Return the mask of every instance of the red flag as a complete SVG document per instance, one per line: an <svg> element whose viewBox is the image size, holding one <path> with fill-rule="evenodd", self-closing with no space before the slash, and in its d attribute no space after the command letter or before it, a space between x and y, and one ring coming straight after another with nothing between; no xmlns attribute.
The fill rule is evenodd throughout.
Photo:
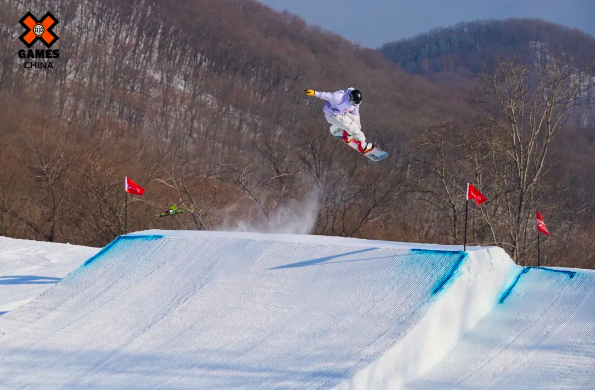
<svg viewBox="0 0 595 390"><path fill-rule="evenodd" d="M125 177L125 191L131 194L133 194L141 196L143 195L145 190L143 188L127 177Z"/></svg>
<svg viewBox="0 0 595 390"><path fill-rule="evenodd" d="M471 199L475 200L478 206L487 200L487 198L481 193L470 183L468 183L467 190L467 200Z"/></svg>
<svg viewBox="0 0 595 390"><path fill-rule="evenodd" d="M538 232L540 232L548 236L550 236L550 234L542 217L539 211L537 211L536 219L537 227Z"/></svg>

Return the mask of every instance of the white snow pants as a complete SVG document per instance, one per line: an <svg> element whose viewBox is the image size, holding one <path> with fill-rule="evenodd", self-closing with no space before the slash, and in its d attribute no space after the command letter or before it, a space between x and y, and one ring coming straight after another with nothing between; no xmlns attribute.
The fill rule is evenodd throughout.
<svg viewBox="0 0 595 390"><path fill-rule="evenodd" d="M340 135L339 129L344 129L351 136L356 140L362 142L366 139L364 134L361 130L361 125L358 117L350 113L343 113L345 114L333 115L326 115L325 117L328 123L331 124L330 131L333 136Z"/></svg>

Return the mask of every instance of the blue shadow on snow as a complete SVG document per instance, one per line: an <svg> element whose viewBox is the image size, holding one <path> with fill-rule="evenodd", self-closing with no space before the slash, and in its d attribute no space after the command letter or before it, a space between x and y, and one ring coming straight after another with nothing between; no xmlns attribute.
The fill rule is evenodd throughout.
<svg viewBox="0 0 595 390"><path fill-rule="evenodd" d="M119 236L113 241L103 248L96 254L87 260L82 266L86 266L94 261L103 256L111 250L118 243L122 241L140 240L149 241L158 240L163 238L163 235L134 235L128 236Z"/></svg>
<svg viewBox="0 0 595 390"><path fill-rule="evenodd" d="M568 276L569 280L573 278L577 273L573 271L559 270L548 268L530 266L528 267L524 267L519 273L511 285L503 294L499 301L500 304L504 303L523 275L527 273L531 270L534 269L542 271L558 273L565 274Z"/></svg>
<svg viewBox="0 0 595 390"><path fill-rule="evenodd" d="M468 256L467 252L457 251L442 251L434 250L412 249L411 252L418 254L436 254L442 256L446 255L451 256L458 253L458 258L449 271L436 285L432 290L432 295L435 295L441 292L445 287L448 284L452 281L460 268Z"/></svg>
<svg viewBox="0 0 595 390"><path fill-rule="evenodd" d="M314 259L280 266L267 269L272 270L302 267L314 265L322 263L338 258L351 255L356 254L372 251L378 248L365 248L365 249L349 252L331 256Z"/></svg>
<svg viewBox="0 0 595 390"><path fill-rule="evenodd" d="M54 284L60 282L61 278L41 276L27 275L11 275L9 276L0 276L0 285L30 284Z"/></svg>
<svg viewBox="0 0 595 390"><path fill-rule="evenodd" d="M453 280L464 261L468 257L467 253L459 251L444 251L438 250L412 249L409 251L414 255L436 255L440 257L458 255L458 257L448 272L436 284L432 289L432 295L435 295L439 293ZM298 262L270 268L267 270L274 270L294 268L309 266L327 263L332 260L343 257L371 251L378 249L379 248L367 248L363 249L315 259ZM352 260L355 261L360 261L365 259ZM394 255L389 257L395 257Z"/></svg>

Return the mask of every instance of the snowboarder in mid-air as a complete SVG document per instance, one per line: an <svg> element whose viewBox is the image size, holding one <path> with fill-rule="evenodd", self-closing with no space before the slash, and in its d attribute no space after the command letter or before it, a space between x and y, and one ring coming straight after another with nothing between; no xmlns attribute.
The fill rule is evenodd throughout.
<svg viewBox="0 0 595 390"><path fill-rule="evenodd" d="M351 87L345 90L341 90L334 92L322 92L311 89L304 89L305 94L309 96L314 96L320 99L327 101L323 108L326 119L331 126L330 131L332 135L338 138L342 138L345 143L355 142L360 153L365 154L372 151L374 147L371 142L366 142L366 138L361 129L361 125L359 111L359 107L362 101L362 95L361 91Z"/></svg>
<svg viewBox="0 0 595 390"><path fill-rule="evenodd" d="M161 217L170 216L181 213L184 211L180 209L178 209L177 205L172 205L169 209L163 212L164 213L157 214L157 217Z"/></svg>

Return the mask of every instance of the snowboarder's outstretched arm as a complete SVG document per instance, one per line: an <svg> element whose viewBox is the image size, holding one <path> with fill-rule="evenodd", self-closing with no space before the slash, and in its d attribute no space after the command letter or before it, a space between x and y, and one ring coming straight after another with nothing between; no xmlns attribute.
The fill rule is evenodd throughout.
<svg viewBox="0 0 595 390"><path fill-rule="evenodd" d="M309 96L314 96L318 98L329 102L336 105L340 103L345 93L344 91L329 92L325 92L317 91L311 89L307 89L303 91Z"/></svg>

